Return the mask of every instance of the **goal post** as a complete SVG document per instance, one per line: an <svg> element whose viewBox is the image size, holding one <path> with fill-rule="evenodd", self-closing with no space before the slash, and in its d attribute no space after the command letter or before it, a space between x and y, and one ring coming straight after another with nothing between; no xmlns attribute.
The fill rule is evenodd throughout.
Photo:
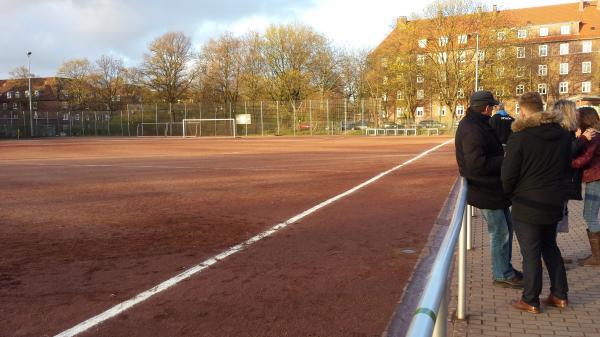
<svg viewBox="0 0 600 337"><path fill-rule="evenodd" d="M216 118L212 119L183 119L182 132L183 137L203 137L207 136L236 137L236 121L232 118Z"/></svg>

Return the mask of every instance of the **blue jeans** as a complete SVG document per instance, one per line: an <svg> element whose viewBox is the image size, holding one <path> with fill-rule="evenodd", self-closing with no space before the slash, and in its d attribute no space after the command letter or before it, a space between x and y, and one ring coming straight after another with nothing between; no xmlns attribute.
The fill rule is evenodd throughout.
<svg viewBox="0 0 600 337"><path fill-rule="evenodd" d="M600 181L594 181L586 184L585 189L585 196L583 212L583 216L586 223L589 231L593 233L600 232L600 223L598 219L598 215L600 207Z"/></svg>
<svg viewBox="0 0 600 337"><path fill-rule="evenodd" d="M513 229L510 208L496 210L480 209L487 223L488 228L488 232L490 236L490 246L491 254L493 279L498 281L512 279L515 275L515 271L511 263L512 253Z"/></svg>

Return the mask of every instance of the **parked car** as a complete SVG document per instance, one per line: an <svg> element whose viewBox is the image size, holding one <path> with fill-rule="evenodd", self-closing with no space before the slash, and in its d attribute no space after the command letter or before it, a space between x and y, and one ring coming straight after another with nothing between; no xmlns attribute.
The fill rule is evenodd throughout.
<svg viewBox="0 0 600 337"><path fill-rule="evenodd" d="M307 131L311 129L311 125L310 124L305 122L302 122L298 124L298 130L301 131Z"/></svg>
<svg viewBox="0 0 600 337"><path fill-rule="evenodd" d="M357 121L345 121L347 122L341 121L340 124L340 128L342 131L347 130L363 130L369 127L369 123L367 121L363 120L359 120Z"/></svg>
<svg viewBox="0 0 600 337"><path fill-rule="evenodd" d="M387 122L383 124L383 128L386 129L402 129L406 127L402 124L400 124L393 122Z"/></svg>
<svg viewBox="0 0 600 337"><path fill-rule="evenodd" d="M434 120L423 120L419 122L418 127L421 128L435 128L442 129L447 127L447 125L438 121Z"/></svg>

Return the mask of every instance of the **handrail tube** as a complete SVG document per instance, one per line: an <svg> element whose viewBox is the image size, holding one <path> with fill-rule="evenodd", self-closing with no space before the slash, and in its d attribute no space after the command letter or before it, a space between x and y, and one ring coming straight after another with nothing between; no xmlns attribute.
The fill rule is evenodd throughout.
<svg viewBox="0 0 600 337"><path fill-rule="evenodd" d="M443 303L442 298L446 295L447 285L450 280L449 275L457 243L462 226L462 222L466 209L466 201L467 187L466 180L460 177L460 188L449 228L442 242L435 260L433 264L431 272L406 336L411 337L432 336L433 331L440 308L440 303Z"/></svg>

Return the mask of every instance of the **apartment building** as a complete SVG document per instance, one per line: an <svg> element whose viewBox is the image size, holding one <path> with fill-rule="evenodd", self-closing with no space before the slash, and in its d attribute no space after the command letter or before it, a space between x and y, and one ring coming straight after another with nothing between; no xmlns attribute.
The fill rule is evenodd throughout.
<svg viewBox="0 0 600 337"><path fill-rule="evenodd" d="M516 102L518 96L528 91L539 91L549 104L561 98L574 100L581 105L600 105L600 10L599 1L579 1L579 2L548 6L507 10L499 10L494 5L492 15L504 18L506 23L510 21L511 27L494 28L495 39L499 46L494 49L496 53L512 59L510 63L514 69L496 68L494 72L495 80L483 79L483 73L490 69L478 69L477 74L481 77L478 88L493 91L506 104L509 111L518 114L519 108ZM457 102L452 107L440 102L437 94L431 91L431 83L427 77L419 75L414 80L417 86L412 93L417 100L412 106L415 120L432 119L450 121L453 115L460 118L466 109L469 94L475 89L474 85L456 88ZM422 31L423 37L418 39L418 47L414 56L420 66L426 62L425 52L419 52L419 48L425 50L428 45L444 46L456 39L455 45L462 49L456 51L455 59L457 63L471 62L474 57L476 47L474 34L470 32L455 32L455 36L438 36ZM393 110L396 118L406 117L406 104L402 104L408 93L400 91L384 93L388 109ZM378 50L387 47L395 35L402 34L407 26L419 27L424 20L410 21L401 16L395 29L373 53L377 55ZM446 52L440 52L435 55L441 62L450 57ZM384 66L388 62L389 54L383 60ZM476 76L474 71L469 76ZM383 81L389 80L385 76Z"/></svg>

